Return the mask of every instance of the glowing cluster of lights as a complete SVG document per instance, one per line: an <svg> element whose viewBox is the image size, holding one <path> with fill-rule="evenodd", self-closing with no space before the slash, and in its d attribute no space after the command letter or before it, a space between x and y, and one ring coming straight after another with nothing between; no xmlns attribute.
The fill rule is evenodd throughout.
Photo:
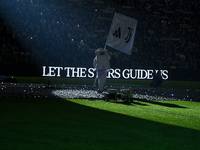
<svg viewBox="0 0 200 150"><path fill-rule="evenodd" d="M14 97L31 98L53 98L54 96L47 90L43 84L28 84L12 83L7 83L1 82L0 87L0 97Z"/></svg>
<svg viewBox="0 0 200 150"><path fill-rule="evenodd" d="M8 97L41 98L59 98L80 99L103 99L105 95L105 93L98 93L97 91L98 87L97 86L87 85L69 85L61 84L57 85L37 84L31 84L11 83L7 83L1 82L0 85L0 96L3 97ZM199 101L199 99L200 91L198 90L171 89L155 88L143 88L139 87L109 86L105 86L105 92L109 89L118 89L119 91L125 88L125 89L129 89L131 91L133 100L135 99L156 100L176 100L195 101Z"/></svg>

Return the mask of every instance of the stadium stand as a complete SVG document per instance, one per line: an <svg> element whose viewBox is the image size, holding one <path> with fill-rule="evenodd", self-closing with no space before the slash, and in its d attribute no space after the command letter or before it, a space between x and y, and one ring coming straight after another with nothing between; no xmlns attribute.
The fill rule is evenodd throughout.
<svg viewBox="0 0 200 150"><path fill-rule="evenodd" d="M200 51L199 47L200 29L200 20L199 18L200 2L193 2L185 0L178 1L172 0L153 1L145 0L129 0L125 1L119 0L70 0L66 2L65 0L48 0L48 2L37 0L9 0L0 3L0 64L24 63L32 64L37 62L42 65L85 66L92 66L92 62L95 55L94 51L100 47L104 47L114 13L117 12L128 16L138 20L136 35L132 55L127 55L115 50L108 48L111 58L110 62L112 67L151 68L159 67L162 68L183 68L187 69L192 68L200 69Z"/></svg>

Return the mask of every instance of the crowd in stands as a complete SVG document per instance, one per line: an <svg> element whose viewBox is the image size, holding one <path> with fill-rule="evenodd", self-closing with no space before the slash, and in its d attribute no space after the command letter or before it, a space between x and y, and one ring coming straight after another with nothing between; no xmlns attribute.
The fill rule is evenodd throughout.
<svg viewBox="0 0 200 150"><path fill-rule="evenodd" d="M94 51L98 48L104 48L113 17L115 12L134 18L138 21L135 37L134 46L132 50L132 55L128 55L108 47L107 48L111 57L111 67L151 68L161 66L176 68L181 67L181 64L186 64L187 68L200 68L200 49L199 45L200 31L200 21L199 17L200 3L182 0L181 1L169 0L156 1L144 0L80 0L50 0L46 1L42 0L10 0L0 2L0 64L11 63L38 63L44 65L67 66L87 66L92 67L93 58L95 57Z"/></svg>

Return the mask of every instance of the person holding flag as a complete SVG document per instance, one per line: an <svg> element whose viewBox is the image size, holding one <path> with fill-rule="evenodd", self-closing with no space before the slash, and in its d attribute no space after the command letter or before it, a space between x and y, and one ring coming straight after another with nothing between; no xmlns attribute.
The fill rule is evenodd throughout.
<svg viewBox="0 0 200 150"><path fill-rule="evenodd" d="M104 49L100 48L95 51L96 55L96 56L93 61L93 65L95 69L96 67L97 75L93 85L95 85L97 77L98 75L98 92L102 92L103 90L104 84L105 86L107 72L110 68L110 64L109 60L110 58L108 54L108 50L106 49L106 45L117 50L127 54L131 56L134 41L137 24L137 20L134 19L118 13L115 13L113 18L111 26L109 32Z"/></svg>
<svg viewBox="0 0 200 150"><path fill-rule="evenodd" d="M110 61L110 56L108 55L108 51L107 49L99 48L95 51L96 56L93 61L93 65L95 69L96 67L96 72L97 72L96 79L98 77L98 92L101 93L103 92L104 84L105 86L107 73L108 72L110 68L110 64L109 59ZM95 78L95 80L94 85L96 81L96 80Z"/></svg>

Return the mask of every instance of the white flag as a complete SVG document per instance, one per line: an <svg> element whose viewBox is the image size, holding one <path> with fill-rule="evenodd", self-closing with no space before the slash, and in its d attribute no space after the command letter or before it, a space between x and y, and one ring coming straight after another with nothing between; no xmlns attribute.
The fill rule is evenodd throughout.
<svg viewBox="0 0 200 150"><path fill-rule="evenodd" d="M125 53L131 55L132 50L135 36L135 33L137 25L137 20L134 19L123 15L118 13L115 13L113 18L111 26L108 37L107 38L106 45L107 45L115 49Z"/></svg>

